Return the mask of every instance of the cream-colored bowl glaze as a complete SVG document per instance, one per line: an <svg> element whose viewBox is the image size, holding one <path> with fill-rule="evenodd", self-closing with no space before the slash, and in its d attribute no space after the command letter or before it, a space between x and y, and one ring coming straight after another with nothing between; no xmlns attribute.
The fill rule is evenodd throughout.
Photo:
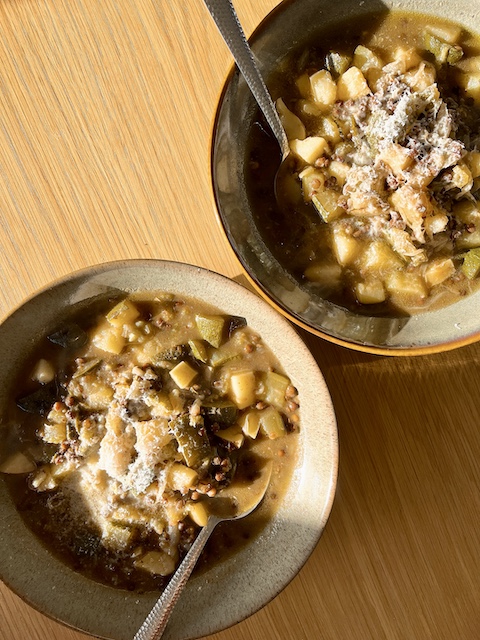
<svg viewBox="0 0 480 640"><path fill-rule="evenodd" d="M405 318L377 318L356 314L326 301L307 290L281 267L263 241L253 220L243 178L247 133L255 111L255 103L245 82L234 67L224 87L214 125L211 154L213 187L221 224L236 255L250 279L264 297L278 310L301 327L332 342L361 351L390 355L413 355L447 350L476 341L480 336L480 290L450 306ZM469 0L459 0L454 3L441 0L366 0L343 0L333 3L328 0L284 0L259 26L249 40L265 81L288 54L303 42L310 42L315 35L321 42L321 32L348 17L393 9L415 12L453 20L472 31L480 32L480 5Z"/></svg>
<svg viewBox="0 0 480 640"><path fill-rule="evenodd" d="M88 305L89 300L113 290L129 292L163 290L204 300L229 314L245 316L250 326L262 336L298 389L301 403L300 457L291 484L278 512L259 537L237 554L206 572L192 578L174 612L164 637L171 640L181 640L211 634L236 623L258 610L282 590L304 564L317 543L330 513L336 486L338 455L335 417L327 387L314 359L292 326L263 300L239 284L221 275L183 263L149 260L131 260L100 265L71 275L47 287L25 302L0 325L0 352L3 358L0 373L0 415L6 416L5 408L11 400L6 393L13 374L36 342L56 326L65 308L74 305ZM73 627L98 637L116 640L131 640L159 595L151 593L140 595L107 587L89 580L71 570L51 555L25 526L13 504L0 474L0 578L26 601L45 614Z"/></svg>

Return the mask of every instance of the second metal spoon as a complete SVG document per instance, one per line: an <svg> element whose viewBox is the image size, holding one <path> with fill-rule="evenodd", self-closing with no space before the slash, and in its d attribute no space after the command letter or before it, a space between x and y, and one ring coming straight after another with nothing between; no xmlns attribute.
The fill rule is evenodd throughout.
<svg viewBox="0 0 480 640"><path fill-rule="evenodd" d="M207 7L232 54L239 69L246 81L253 95L278 141L284 159L290 152L288 141L285 131L271 96L262 77L235 10L230 0L204 0Z"/></svg>

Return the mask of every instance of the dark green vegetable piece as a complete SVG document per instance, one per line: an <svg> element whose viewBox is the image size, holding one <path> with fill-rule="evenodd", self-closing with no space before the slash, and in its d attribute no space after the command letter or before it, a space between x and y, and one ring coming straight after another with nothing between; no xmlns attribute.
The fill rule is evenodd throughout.
<svg viewBox="0 0 480 640"><path fill-rule="evenodd" d="M236 422L238 415L238 409L235 404L226 400L216 402L211 401L203 405L205 414L205 418L210 423L217 423L223 426L231 426Z"/></svg>
<svg viewBox="0 0 480 640"><path fill-rule="evenodd" d="M424 35L424 43L426 50L433 54L437 62L444 65L446 63L452 65L456 64L463 56L463 49L458 45L448 43L431 33L426 31Z"/></svg>
<svg viewBox="0 0 480 640"><path fill-rule="evenodd" d="M332 75L335 78L339 76L345 72L348 68L350 66L351 58L350 56L338 52L330 51L326 56L325 61L325 65L327 69Z"/></svg>
<svg viewBox="0 0 480 640"><path fill-rule="evenodd" d="M186 344L180 344L166 350L158 354L155 358L155 362L168 361L174 361L181 360L188 356L190 352L189 346Z"/></svg>
<svg viewBox="0 0 480 640"><path fill-rule="evenodd" d="M88 333L75 323L68 323L55 332L47 336L47 340L64 348L73 349L79 348L85 345L88 339Z"/></svg>
<svg viewBox="0 0 480 640"><path fill-rule="evenodd" d="M188 466L194 468L201 466L203 462L208 462L212 457L212 448L202 419L195 418L200 421L196 424L192 424L189 414L183 414L172 420L169 425L175 438L177 441L179 450L182 454Z"/></svg>
<svg viewBox="0 0 480 640"><path fill-rule="evenodd" d="M35 391L17 400L17 406L24 411L29 413L38 414L44 416L48 414L53 404L57 400L58 391L56 382L53 381L42 386Z"/></svg>
<svg viewBox="0 0 480 640"><path fill-rule="evenodd" d="M247 321L244 317L236 316L230 316L228 320L227 330L229 339L234 331L247 325Z"/></svg>

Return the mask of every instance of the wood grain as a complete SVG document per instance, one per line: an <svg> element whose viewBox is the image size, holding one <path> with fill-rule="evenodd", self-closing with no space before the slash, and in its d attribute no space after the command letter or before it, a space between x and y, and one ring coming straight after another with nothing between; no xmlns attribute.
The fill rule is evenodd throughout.
<svg viewBox="0 0 480 640"><path fill-rule="evenodd" d="M216 104L232 60L201 1L172 2L165 0L1 0L0 13L0 316L5 316L27 296L65 273L99 262L128 258L163 258L191 262L234 277L241 271L216 221L209 171L210 138ZM337 412L340 438L340 471L338 493L327 529L307 564L289 586L263 610L237 626L210 637L214 640L453 640L476 640L480 635L480 493L479 374L480 344L448 353L414 358L382 358L352 352L303 333L326 377ZM7 640L81 640L87 637L39 614L8 590L0 585L0 638ZM275 0L236 0L237 10L248 34L275 5Z"/></svg>

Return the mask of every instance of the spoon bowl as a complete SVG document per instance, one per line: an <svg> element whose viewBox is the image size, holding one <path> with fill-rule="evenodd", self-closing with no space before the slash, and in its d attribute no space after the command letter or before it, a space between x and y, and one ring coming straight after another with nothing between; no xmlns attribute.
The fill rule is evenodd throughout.
<svg viewBox="0 0 480 640"><path fill-rule="evenodd" d="M239 484L234 481L215 498L211 501L210 516L187 554L172 577L164 592L154 606L143 624L135 635L134 640L159 640L162 636L174 607L180 596L210 536L217 525L222 522L241 519L252 513L262 502L268 487L272 471L272 464L269 460L255 479L248 484Z"/></svg>

